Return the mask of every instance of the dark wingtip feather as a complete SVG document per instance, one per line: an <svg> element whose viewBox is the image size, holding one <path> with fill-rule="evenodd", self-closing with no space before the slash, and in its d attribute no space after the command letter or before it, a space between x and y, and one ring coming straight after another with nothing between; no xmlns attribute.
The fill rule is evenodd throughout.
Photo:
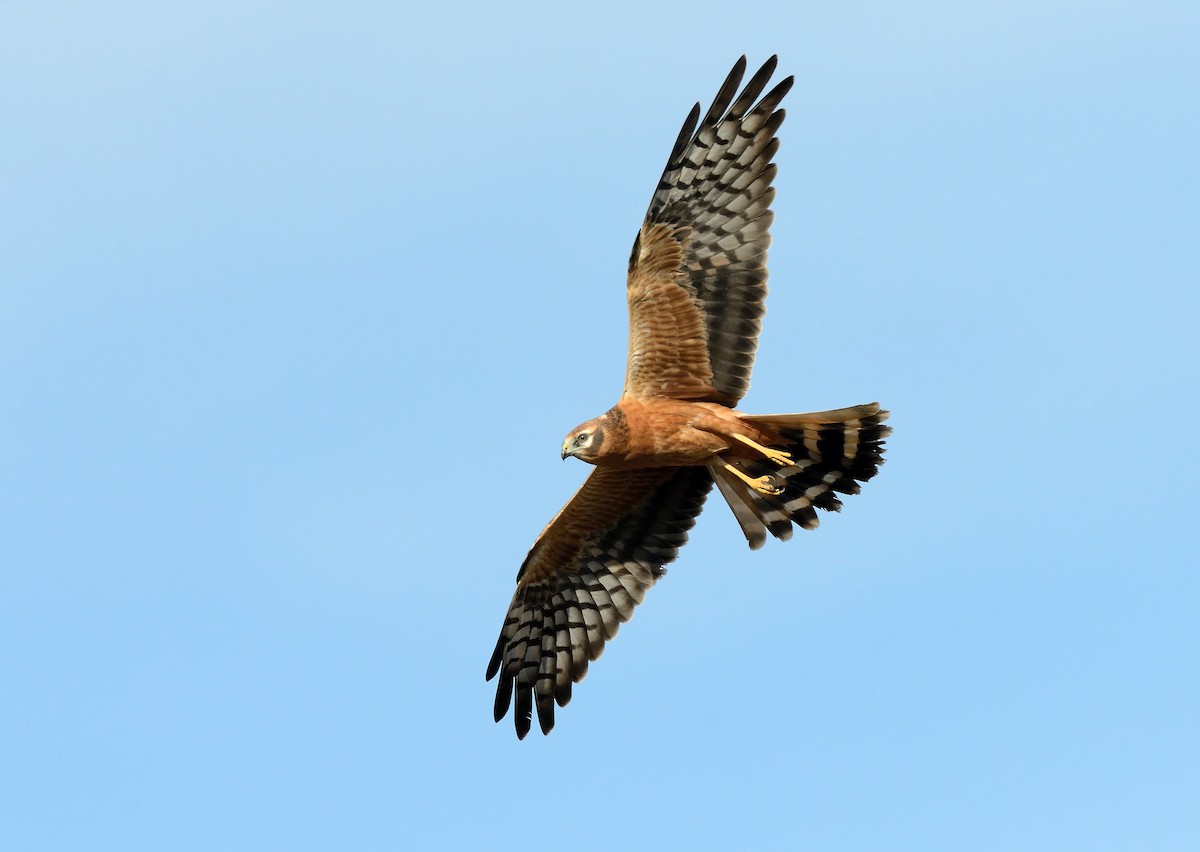
<svg viewBox="0 0 1200 852"><path fill-rule="evenodd" d="M532 689L527 685L517 685L516 694L516 706L514 712L514 722L518 738L523 740L531 728L532 712Z"/></svg>
<svg viewBox="0 0 1200 852"><path fill-rule="evenodd" d="M544 736L548 735L554 726L554 702L551 700L542 701L540 697L537 705L539 726Z"/></svg>
<svg viewBox="0 0 1200 852"><path fill-rule="evenodd" d="M790 75L778 83L767 96L765 100L774 101L779 101L792 89L795 83L795 75Z"/></svg>
<svg viewBox="0 0 1200 852"><path fill-rule="evenodd" d="M700 102L696 102L690 111L682 126L676 141L668 158L668 166L676 160L691 141L696 129L700 114L701 108Z"/></svg>
<svg viewBox="0 0 1200 852"><path fill-rule="evenodd" d="M509 676L505 676L498 682L496 696L494 703L494 719L497 723L507 714L510 705L513 682L513 678Z"/></svg>
<svg viewBox="0 0 1200 852"><path fill-rule="evenodd" d="M506 642L506 638L503 628L501 634L488 665L486 672L485 681L489 681L498 673L502 660Z"/></svg>
<svg viewBox="0 0 1200 852"><path fill-rule="evenodd" d="M735 103L729 109L729 115L736 118L744 116L754 103L776 69L778 58L774 54L764 63L747 84ZM742 60L743 68L745 63L745 58L743 55Z"/></svg>
<svg viewBox="0 0 1200 852"><path fill-rule="evenodd" d="M744 54L734 65L723 83L699 126L708 127L715 125L725 113L736 93L747 66L747 61ZM741 102L744 95L739 100Z"/></svg>

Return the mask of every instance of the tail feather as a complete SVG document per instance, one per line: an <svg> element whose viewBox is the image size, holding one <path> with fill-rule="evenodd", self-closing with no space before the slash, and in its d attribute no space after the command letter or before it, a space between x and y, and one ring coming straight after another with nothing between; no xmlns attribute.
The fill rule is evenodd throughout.
<svg viewBox="0 0 1200 852"><path fill-rule="evenodd" d="M709 470L722 494L739 524L752 550L760 549L765 542L768 529L765 518L748 495L745 486L719 464L709 465Z"/></svg>
<svg viewBox="0 0 1200 852"><path fill-rule="evenodd" d="M764 458L742 459L731 462L751 478L765 476L783 490L777 495L763 494L751 488L718 465L711 466L715 479L734 512L752 548L757 549L765 539L763 528L782 541L791 537L793 523L805 529L814 529L820 524L816 510L839 511L843 505L837 494L858 494L862 483L874 477L883 461L884 440L892 430L883 424L890 414L874 403L848 408L803 414L765 415L743 415L743 419L771 437L770 447L791 453L793 464L781 467Z"/></svg>

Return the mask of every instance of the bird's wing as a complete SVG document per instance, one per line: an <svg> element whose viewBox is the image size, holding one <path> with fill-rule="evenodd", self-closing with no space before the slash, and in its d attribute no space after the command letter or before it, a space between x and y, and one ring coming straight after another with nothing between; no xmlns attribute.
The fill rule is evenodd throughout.
<svg viewBox="0 0 1200 852"><path fill-rule="evenodd" d="M540 534L519 571L516 590L486 673L489 680L499 674L494 714L497 722L507 713L515 690L515 726L521 739L529 730L534 705L544 734L554 726L554 703L564 707L571 697L572 684L583 679L590 661L599 658L606 641L613 637L686 540L713 482L704 467L627 470L595 469L574 496Z"/></svg>
<svg viewBox="0 0 1200 852"><path fill-rule="evenodd" d="M747 392L766 295L766 266L775 165L771 162L779 143L775 135L785 116L778 104L794 83L789 76L759 99L776 66L776 57L769 59L734 99L746 68L745 56L734 67L702 120L698 103L684 122L631 253L628 280L630 334L625 393L632 396L658 396L713 401L732 406Z"/></svg>

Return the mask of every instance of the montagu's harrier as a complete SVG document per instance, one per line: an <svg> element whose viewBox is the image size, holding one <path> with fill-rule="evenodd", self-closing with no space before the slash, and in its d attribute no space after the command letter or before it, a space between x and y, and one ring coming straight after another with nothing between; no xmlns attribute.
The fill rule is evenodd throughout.
<svg viewBox="0 0 1200 852"><path fill-rule="evenodd" d="M555 704L566 706L573 688L677 554L715 481L753 549L762 546L768 533L783 541L791 537L793 522L806 530L818 526L817 510L840 510L839 494L853 494L876 473L882 458L886 413L875 403L807 414L749 415L732 410L748 389L767 289L767 256L778 130L785 116L779 104L794 82L789 76L760 98L777 64L773 56L737 94L747 62L738 60L702 119L697 103L682 127L633 246L628 268L629 346L624 392L614 408L568 432L561 451L596 466L582 486L539 536L519 570L515 592L487 671L487 678L499 677L494 709L497 722L507 713L515 693L515 730L522 739L530 729L534 706L543 733L554 727Z"/></svg>

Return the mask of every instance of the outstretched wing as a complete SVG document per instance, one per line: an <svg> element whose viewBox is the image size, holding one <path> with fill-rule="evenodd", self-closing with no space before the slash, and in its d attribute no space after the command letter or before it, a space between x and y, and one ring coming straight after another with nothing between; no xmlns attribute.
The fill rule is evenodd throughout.
<svg viewBox="0 0 1200 852"><path fill-rule="evenodd" d="M518 572L517 587L487 671L487 680L499 674L494 714L497 722L507 713L515 690L515 726L520 739L529 732L534 704L542 731L547 734L554 724L554 705L565 706L570 699L572 684L584 678L589 662L599 657L607 640L611 640L684 543L713 482L705 467L623 470L596 468L579 490L539 536Z"/></svg>
<svg viewBox="0 0 1200 852"><path fill-rule="evenodd" d="M779 145L775 135L785 116L779 104L794 82L788 77L758 100L776 66L776 57L769 59L734 99L747 65L744 56L734 66L702 121L697 103L682 127L632 250L628 276L630 334L625 393L634 396L663 396L735 404L748 390L767 289L766 263L776 167L771 161Z"/></svg>

